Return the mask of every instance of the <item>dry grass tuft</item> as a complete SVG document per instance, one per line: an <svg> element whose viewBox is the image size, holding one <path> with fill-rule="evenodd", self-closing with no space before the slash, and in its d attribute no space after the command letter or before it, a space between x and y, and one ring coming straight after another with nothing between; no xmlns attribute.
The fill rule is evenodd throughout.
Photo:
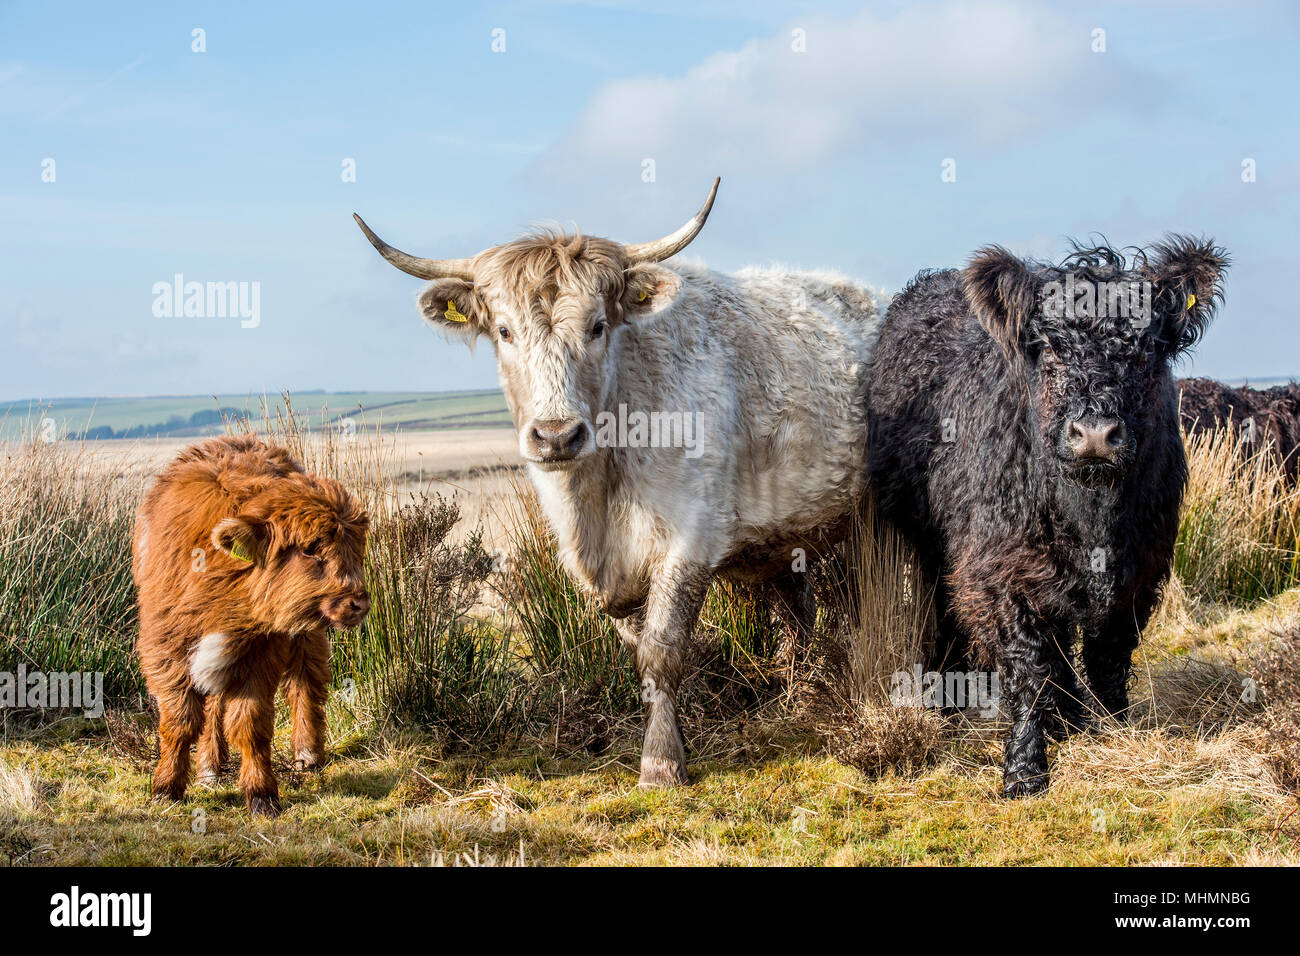
<svg viewBox="0 0 1300 956"><path fill-rule="evenodd" d="M1264 710L1254 721L1260 732L1260 747L1280 783L1293 792L1300 792L1300 626L1278 639L1274 649L1256 663L1254 673Z"/></svg>
<svg viewBox="0 0 1300 956"><path fill-rule="evenodd" d="M36 812L40 806L42 785L39 778L32 770L4 761L0 761L0 810L18 814L27 814Z"/></svg>
<svg viewBox="0 0 1300 956"><path fill-rule="evenodd" d="M1210 736L1184 735L1164 729L1145 730L1129 726L1109 728L1098 732L1075 735L1060 746L1053 772L1053 787L1081 784L1164 793L1196 788L1223 794L1282 799L1286 796L1277 786L1265 756L1258 751L1255 731L1243 725Z"/></svg>
<svg viewBox="0 0 1300 956"><path fill-rule="evenodd" d="M854 703L887 703L894 673L911 671L916 663L925 663L933 629L933 582L927 581L905 540L896 531L878 524L870 498L856 516L851 532L844 545L845 571L839 597L847 612L841 616L845 626L850 696Z"/></svg>
<svg viewBox="0 0 1300 956"><path fill-rule="evenodd" d="M1148 674L1140 679L1138 690L1143 696L1135 695L1132 719L1137 726L1201 736L1217 733L1240 723L1258 709L1247 690L1247 679L1232 663L1184 656L1158 658Z"/></svg>
<svg viewBox="0 0 1300 956"><path fill-rule="evenodd" d="M870 776L877 776L889 771L904 775L913 773L937 762L948 746L942 718L934 710L905 706L863 704L856 706L842 723L827 729L827 746L832 755L845 764L852 766Z"/></svg>
<svg viewBox="0 0 1300 956"><path fill-rule="evenodd" d="M826 749L839 760L873 777L889 771L906 775L936 763L949 746L943 720L936 711L909 706L897 706L890 694L893 676L926 661L933 627L933 591L905 541L896 531L878 525L869 499L856 517L844 547L842 574L829 582L827 600L831 607L829 618L838 624L837 633L825 639L815 675L808 681L802 699L803 712L825 742Z"/></svg>

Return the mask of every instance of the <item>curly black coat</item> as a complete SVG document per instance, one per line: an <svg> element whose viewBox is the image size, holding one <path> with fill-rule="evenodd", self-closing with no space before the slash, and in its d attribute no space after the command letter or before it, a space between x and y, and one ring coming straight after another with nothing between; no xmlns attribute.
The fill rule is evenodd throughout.
<svg viewBox="0 0 1300 956"><path fill-rule="evenodd" d="M1300 466L1300 384L1294 382L1265 389L1230 386L1207 378L1186 378L1176 382L1181 395L1180 413L1184 429L1189 433L1228 426L1244 429L1249 421L1250 431L1241 431L1243 439L1239 446L1243 454L1265 452L1281 465L1290 481L1295 484Z"/></svg>
<svg viewBox="0 0 1300 956"><path fill-rule="evenodd" d="M1220 301L1226 254L1212 243L1178 236L1128 256L1109 247L1081 248L1056 266L1022 259L995 245L976 252L966 269L919 273L891 305L872 362L870 395L870 471L880 517L909 539L936 586L939 626L932 668L965 671L973 648L982 662L1000 667L1002 692L1013 722L1004 751L1004 793L1012 797L1038 792L1048 787L1046 741L1082 725L1091 703L1116 716L1127 711L1131 657L1170 567L1187 467L1179 432L1171 362L1198 339ZM1146 289L1150 304L1143 317L1073 303L1062 309L1059 291L1066 289ZM1076 643L1090 693L1082 689L1073 663Z"/></svg>

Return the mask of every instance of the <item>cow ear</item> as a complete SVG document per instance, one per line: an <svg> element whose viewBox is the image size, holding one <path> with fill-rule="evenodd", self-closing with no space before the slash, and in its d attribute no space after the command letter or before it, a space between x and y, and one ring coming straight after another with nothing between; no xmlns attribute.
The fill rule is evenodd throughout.
<svg viewBox="0 0 1300 956"><path fill-rule="evenodd" d="M419 309L426 322L438 330L462 337L471 342L476 336L487 332L490 316L470 283L462 279L446 278L432 281L419 295L417 301Z"/></svg>
<svg viewBox="0 0 1300 956"><path fill-rule="evenodd" d="M212 543L217 549L238 562L250 564L259 564L264 556L266 539L265 526L259 522L251 521L240 518L230 517L221 520L214 526L210 536Z"/></svg>
<svg viewBox="0 0 1300 956"><path fill-rule="evenodd" d="M1230 261L1225 251L1210 240L1172 234L1149 250L1145 272L1152 284L1153 301L1162 317L1161 338L1176 352L1190 348L1197 342L1214 317L1223 300L1223 280Z"/></svg>
<svg viewBox="0 0 1300 956"><path fill-rule="evenodd" d="M658 313L668 308L678 296L682 287L682 280L676 273L662 266L646 263L630 266L624 273L624 291L621 302L624 314L631 319Z"/></svg>
<svg viewBox="0 0 1300 956"><path fill-rule="evenodd" d="M1037 302L1037 284L1026 263L1006 249L996 245L980 249L972 257L961 276L966 295L977 318L989 334L1001 347L1007 356L1020 353L1022 332Z"/></svg>

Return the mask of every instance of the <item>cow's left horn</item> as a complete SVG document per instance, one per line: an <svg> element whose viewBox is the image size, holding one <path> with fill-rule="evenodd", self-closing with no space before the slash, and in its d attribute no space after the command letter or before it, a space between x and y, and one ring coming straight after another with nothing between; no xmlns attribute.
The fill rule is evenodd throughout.
<svg viewBox="0 0 1300 956"><path fill-rule="evenodd" d="M675 232L665 237L649 242L629 245L625 246L625 252L630 262L656 262L664 260L676 254L688 246L699 233L703 227L712 207L720 182L720 176L714 182L706 200L695 216Z"/></svg>
<svg viewBox="0 0 1300 956"><path fill-rule="evenodd" d="M406 273L423 279L458 278L472 282L474 277L471 267L471 259L427 259L411 256L389 245L381 239L371 230L360 216L354 213L354 218L371 243L382 256L397 268Z"/></svg>

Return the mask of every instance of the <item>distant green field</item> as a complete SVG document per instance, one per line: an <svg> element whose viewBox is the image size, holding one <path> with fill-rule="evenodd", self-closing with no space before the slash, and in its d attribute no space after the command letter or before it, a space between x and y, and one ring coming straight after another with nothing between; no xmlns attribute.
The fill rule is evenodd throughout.
<svg viewBox="0 0 1300 956"><path fill-rule="evenodd" d="M118 438L189 437L218 433L224 429L223 417L247 415L259 423L269 410L271 419L285 406L282 396L238 395L120 397L16 401L0 406L0 438L9 440L51 429L56 437ZM502 392L494 390L451 392L302 392L289 396L294 411L307 417L312 428L350 417L365 426L409 430L436 428L486 427L511 424Z"/></svg>

